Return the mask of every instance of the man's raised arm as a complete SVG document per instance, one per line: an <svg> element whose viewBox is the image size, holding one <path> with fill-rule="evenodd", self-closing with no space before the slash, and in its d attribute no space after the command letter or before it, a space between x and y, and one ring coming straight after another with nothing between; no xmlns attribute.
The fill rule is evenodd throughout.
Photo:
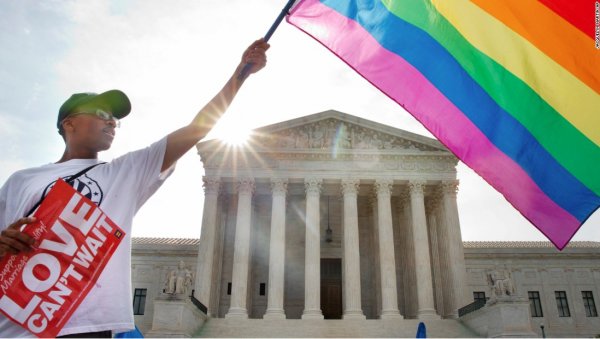
<svg viewBox="0 0 600 339"><path fill-rule="evenodd" d="M266 64L266 50L270 47L262 38L251 44L244 53L240 62L235 71L227 82L214 98L203 107L197 114L190 124L175 131L168 135L167 146L161 170L162 172L168 168L192 147L206 136L215 125L218 120L225 112L231 103L247 77L241 77L242 70L247 63L251 65L247 74L252 74L262 69Z"/></svg>

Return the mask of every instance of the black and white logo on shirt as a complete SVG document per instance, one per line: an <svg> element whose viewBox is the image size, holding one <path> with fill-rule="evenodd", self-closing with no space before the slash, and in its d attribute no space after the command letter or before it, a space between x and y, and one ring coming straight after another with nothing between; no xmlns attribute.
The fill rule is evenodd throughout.
<svg viewBox="0 0 600 339"><path fill-rule="evenodd" d="M101 188L95 180L91 178L86 174L85 174L75 179L72 183L71 186L84 196L89 199L98 206L100 206L103 199L103 192ZM53 186L55 185L56 181L49 184L44 190L43 195L45 197ZM70 176L67 176L62 179L68 180Z"/></svg>

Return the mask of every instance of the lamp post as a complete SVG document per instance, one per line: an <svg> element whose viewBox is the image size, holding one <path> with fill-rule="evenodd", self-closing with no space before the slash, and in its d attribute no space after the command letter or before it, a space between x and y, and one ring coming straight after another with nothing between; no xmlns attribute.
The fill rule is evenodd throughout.
<svg viewBox="0 0 600 339"><path fill-rule="evenodd" d="M541 325L540 326L542 334L542 338L546 338L544 329L544 325L543 324Z"/></svg>

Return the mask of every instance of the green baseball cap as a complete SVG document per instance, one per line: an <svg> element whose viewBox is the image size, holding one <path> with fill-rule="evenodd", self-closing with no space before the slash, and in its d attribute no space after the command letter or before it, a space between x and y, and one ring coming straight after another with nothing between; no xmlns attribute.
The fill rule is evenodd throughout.
<svg viewBox="0 0 600 339"><path fill-rule="evenodd" d="M126 94L119 90L114 89L99 94L95 93L78 93L71 95L71 97L63 103L59 110L57 122L57 128L60 129L60 125L63 120L75 111L76 108L84 105L88 106L93 105L109 108L114 117L121 119L128 115L131 110L131 104Z"/></svg>

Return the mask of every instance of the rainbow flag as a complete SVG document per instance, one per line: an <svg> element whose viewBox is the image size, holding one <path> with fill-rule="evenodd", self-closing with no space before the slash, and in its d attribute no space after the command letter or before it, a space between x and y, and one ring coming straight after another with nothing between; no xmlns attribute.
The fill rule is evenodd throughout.
<svg viewBox="0 0 600 339"><path fill-rule="evenodd" d="M595 32L596 1L592 0L451 0L300 0L287 18L288 22L315 38L380 90L406 109L459 158L487 181L560 249L564 248L578 229L600 205L600 52Z"/></svg>

